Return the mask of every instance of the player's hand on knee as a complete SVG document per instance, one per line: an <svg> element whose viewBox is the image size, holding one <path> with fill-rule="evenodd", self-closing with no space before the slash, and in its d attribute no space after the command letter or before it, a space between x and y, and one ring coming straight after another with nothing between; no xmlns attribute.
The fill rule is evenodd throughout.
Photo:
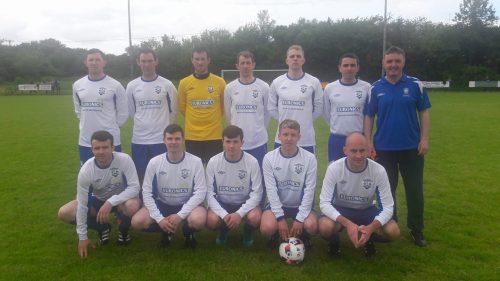
<svg viewBox="0 0 500 281"><path fill-rule="evenodd" d="M358 225L357 225L353 223L351 224L350 224L346 227L349 238L353 244L355 248L356 248L360 247L359 242L359 236Z"/></svg>
<svg viewBox="0 0 500 281"><path fill-rule="evenodd" d="M285 219L283 219L278 221L278 231L281 239L284 240L288 239L289 237L289 232L287 223Z"/></svg>
<svg viewBox="0 0 500 281"><path fill-rule="evenodd" d="M175 214L169 215L166 219L168 223L168 227L170 232L175 233L178 226L182 220L182 219L179 215Z"/></svg>
<svg viewBox="0 0 500 281"><path fill-rule="evenodd" d="M170 227L168 225L169 223L167 219L165 218L163 218L158 224L163 231L166 232L171 232L170 229Z"/></svg>
<svg viewBox="0 0 500 281"><path fill-rule="evenodd" d="M290 232L290 236L295 237L296 237L300 236L303 232L303 223L296 221L294 221Z"/></svg>
<svg viewBox="0 0 500 281"><path fill-rule="evenodd" d="M109 222L109 215L111 211L113 206L107 201L106 201L99 210L96 217L97 222L102 224L105 223Z"/></svg>
<svg viewBox="0 0 500 281"><path fill-rule="evenodd" d="M372 230L368 227L364 225L360 225L362 226L358 226L358 230L359 240L358 242L359 246L363 246L367 243L370 238L372 234Z"/></svg>
<svg viewBox="0 0 500 281"><path fill-rule="evenodd" d="M238 228L238 227L240 224L242 219L238 213L231 213L233 214L229 214L224 217L224 221L228 228L232 230Z"/></svg>

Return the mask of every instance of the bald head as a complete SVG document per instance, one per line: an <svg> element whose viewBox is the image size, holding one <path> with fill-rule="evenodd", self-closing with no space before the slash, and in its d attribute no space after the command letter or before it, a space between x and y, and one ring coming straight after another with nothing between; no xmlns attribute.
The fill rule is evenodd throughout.
<svg viewBox="0 0 500 281"><path fill-rule="evenodd" d="M367 146L368 144L368 142L365 136L359 132L354 132L350 134L349 134L347 138L346 139L346 145L347 147L350 143L354 144L355 143L359 143Z"/></svg>
<svg viewBox="0 0 500 281"><path fill-rule="evenodd" d="M346 144L343 149L347 159L348 168L353 171L357 172L361 171L365 168L366 164L366 160L369 154L368 149L368 142L365 136L358 132L354 132L349 135L346 140Z"/></svg>

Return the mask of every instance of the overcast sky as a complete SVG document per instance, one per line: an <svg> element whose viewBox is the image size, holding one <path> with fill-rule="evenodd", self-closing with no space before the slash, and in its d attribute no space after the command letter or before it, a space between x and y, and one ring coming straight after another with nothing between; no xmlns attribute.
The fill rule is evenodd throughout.
<svg viewBox="0 0 500 281"><path fill-rule="evenodd" d="M209 0L131 0L132 42L136 44L151 38L159 38L164 34L181 38L199 34L204 30L222 28L233 32L239 27L255 21L257 13L261 10L268 10L271 18L275 20L277 25L287 25L296 21L300 18L324 20L329 17L334 20L345 18L367 17L384 14L384 0ZM108 53L120 54L124 52L128 44L127 0L47 0L43 1L31 0L0 0L0 39L9 40L2 44L18 44L24 42L53 38L70 47L92 48L97 47ZM392 17L402 17L408 19L424 17L434 22L451 23L463 0L388 0L388 14ZM500 0L489 0L499 16Z"/></svg>

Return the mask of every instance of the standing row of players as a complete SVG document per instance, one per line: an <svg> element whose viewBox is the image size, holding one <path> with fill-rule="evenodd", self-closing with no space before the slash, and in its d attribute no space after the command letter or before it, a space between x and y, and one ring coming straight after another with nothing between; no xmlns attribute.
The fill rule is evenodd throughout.
<svg viewBox="0 0 500 281"><path fill-rule="evenodd" d="M256 157L260 165L267 150L267 123L269 115L281 122L286 119L297 120L303 129L298 145L314 153L315 141L313 120L323 113L330 126L329 162L342 157L346 136L353 132L363 132L368 138L368 148L374 158L375 151L388 173L394 198L399 168L404 179L408 203L408 225L417 245L425 246L423 235L423 156L428 149L429 100L419 81L403 74L405 56L404 51L396 47L390 48L384 56L384 68L387 75L372 85L357 79L359 60L354 54L345 54L339 61L339 68L342 78L326 86L324 96L319 80L301 70L306 60L301 46L295 45L288 49L286 59L289 69L287 73L274 80L270 87L263 81L253 76L255 61L252 54L246 51L238 54L236 66L240 71L240 78L227 85L221 78L207 71L210 60L207 50L195 49L191 57L195 73L180 81L178 94L170 81L156 74L157 56L152 50L142 50L137 61L144 75L129 83L126 90L115 80L104 74L105 61L102 52L96 49L89 51L86 59L89 75L75 82L73 89L76 113L80 120L80 157L82 164L92 156L90 137L93 132L103 130L111 132L116 142L116 151L120 150L120 127L126 120L130 111L134 117L134 130L132 140L132 154L139 176L139 182L143 181L147 164L152 157L165 152L160 129L175 121L177 109L185 116L186 132L186 150L200 157L204 163L222 150L222 116L224 112L230 123L242 127L245 135L243 149ZM377 132L372 145L371 134L374 116L377 116ZM282 142L276 132L275 147L279 147Z"/></svg>

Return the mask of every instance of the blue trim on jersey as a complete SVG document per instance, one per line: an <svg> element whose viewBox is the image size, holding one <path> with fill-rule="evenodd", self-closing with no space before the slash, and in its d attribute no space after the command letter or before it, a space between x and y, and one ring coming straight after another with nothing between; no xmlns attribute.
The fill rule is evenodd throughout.
<svg viewBox="0 0 500 281"><path fill-rule="evenodd" d="M185 157L186 153L185 155L185 152L183 152L183 156L182 157L179 161L175 162L171 161L170 159L169 161L168 155L168 151L166 154L166 161L167 159L168 163L173 164L177 164L183 161Z"/></svg>
<svg viewBox="0 0 500 281"><path fill-rule="evenodd" d="M143 78L143 76L140 77L140 79L144 82L152 82L156 80L157 80L158 76L157 74L154 79L150 80L147 80Z"/></svg>
<svg viewBox="0 0 500 281"><path fill-rule="evenodd" d="M132 95L133 104L134 110L135 113L137 110L136 105L136 101L134 96Z"/></svg>
<svg viewBox="0 0 500 281"><path fill-rule="evenodd" d="M157 200L159 197L158 184L157 175L155 174L153 178L152 185L152 194L154 199Z"/></svg>
<svg viewBox="0 0 500 281"><path fill-rule="evenodd" d="M254 83L256 83L254 82L258 79L254 77L253 81L249 82L250 83L245 83L240 80L240 78L238 78L238 82L243 85L250 85Z"/></svg>
<svg viewBox="0 0 500 281"><path fill-rule="evenodd" d="M81 106L81 100L77 92L76 95L76 96L78 100L79 105Z"/></svg>
<svg viewBox="0 0 500 281"><path fill-rule="evenodd" d="M281 143L279 147L279 152L282 157L288 159L292 158L298 155L300 149L299 148L298 146L297 149L296 153L289 157L286 156L282 154L281 147ZM275 145L277 144L276 142Z"/></svg>
<svg viewBox="0 0 500 281"><path fill-rule="evenodd" d="M331 204L334 205L336 197L337 197L337 183L335 183L334 187L333 196L332 194Z"/></svg>
<svg viewBox="0 0 500 281"><path fill-rule="evenodd" d="M382 203L382 201L380 197L380 193L378 185L376 188L376 199L378 203L379 208L381 212L383 211L384 207Z"/></svg>
<svg viewBox="0 0 500 281"><path fill-rule="evenodd" d="M311 96L312 108L312 113L316 112L315 111L315 106L314 102L315 98L315 91L314 89Z"/></svg>
<svg viewBox="0 0 500 281"><path fill-rule="evenodd" d="M166 96L167 102L169 113L172 113L173 112L171 103L170 94L169 96L168 91ZM172 119L171 121L173 121Z"/></svg>
<svg viewBox="0 0 500 281"><path fill-rule="evenodd" d="M241 151L241 155L240 155L239 159L238 159L234 161L232 161L226 158L226 152L223 152L223 156L226 161L230 163L237 163L241 161L243 157L244 151Z"/></svg>
<svg viewBox="0 0 500 281"><path fill-rule="evenodd" d="M128 184L127 178L125 174L126 173L122 173L122 178L123 180L122 187L126 187L125 188L128 186L127 182Z"/></svg>
<svg viewBox="0 0 500 281"><path fill-rule="evenodd" d="M295 79L290 77L287 72L286 74L285 74L288 79L293 81L297 81L302 79L303 78L304 78L306 73L304 71L303 73L300 77Z"/></svg>
<svg viewBox="0 0 500 281"><path fill-rule="evenodd" d="M107 77L106 73L102 78L94 80L90 78L90 75L87 75L88 80L92 82L98 82L103 80Z"/></svg>
<svg viewBox="0 0 500 281"><path fill-rule="evenodd" d="M355 82L348 84L350 83L343 83L341 79L338 80L341 85L346 86L353 86L357 84L358 83L358 79L355 80Z"/></svg>
<svg viewBox="0 0 500 281"><path fill-rule="evenodd" d="M351 172L357 174L362 173L367 169L368 165L368 161L369 160L365 159L365 164L364 168L360 171L354 171L349 168L348 161L347 157L344 159L345 163L345 167Z"/></svg>
<svg viewBox="0 0 500 281"><path fill-rule="evenodd" d="M113 96L113 100L115 108L116 111L117 109L117 97L115 93Z"/></svg>
<svg viewBox="0 0 500 281"><path fill-rule="evenodd" d="M214 174L213 179L213 186L214 198L217 198L217 187L216 178Z"/></svg>

